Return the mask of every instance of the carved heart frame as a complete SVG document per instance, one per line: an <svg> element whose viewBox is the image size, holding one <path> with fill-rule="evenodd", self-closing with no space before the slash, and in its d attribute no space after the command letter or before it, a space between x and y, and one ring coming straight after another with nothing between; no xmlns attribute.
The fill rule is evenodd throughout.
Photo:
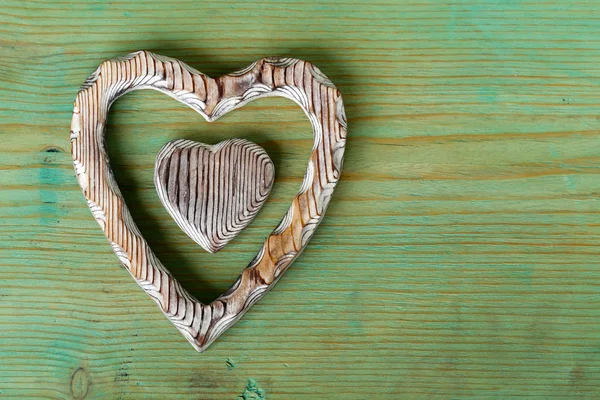
<svg viewBox="0 0 600 400"><path fill-rule="evenodd" d="M213 79L177 60L140 50L121 58L106 61L84 82L75 100L70 134L72 155L77 178L89 207L123 266L151 297L165 315L198 351L203 351L273 287L286 270L305 248L323 217L341 173L347 130L347 125L341 95L329 79L310 63L298 59L273 57L260 59L243 70ZM210 304L203 304L190 295L157 259L134 222L112 173L104 144L104 134L107 116L112 103L127 92L141 89L154 89L165 93L195 110L209 122L253 100L270 96L281 96L293 100L304 110L313 128L314 144L301 188L281 222L268 237L258 254L243 271L232 287Z"/></svg>

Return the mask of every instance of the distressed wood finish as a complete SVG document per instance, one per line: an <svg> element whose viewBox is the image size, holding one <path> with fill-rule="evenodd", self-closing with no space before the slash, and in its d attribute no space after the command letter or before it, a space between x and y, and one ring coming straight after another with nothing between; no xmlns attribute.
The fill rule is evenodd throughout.
<svg viewBox="0 0 600 400"><path fill-rule="evenodd" d="M310 63L292 58L264 58L240 71L215 79L206 76L179 61L145 51L140 51L117 59L106 61L85 81L75 100L71 129L72 156L78 180L91 211L103 230L120 262L157 304L161 310L198 351L203 351L271 288L306 246L322 219L340 175L346 138L346 120L341 95L329 79ZM202 304L190 295L156 258L134 223L113 176L104 147L104 129L110 105L123 94L136 89L154 89L166 93L198 112L209 122L255 99L268 96L283 96L295 101L304 110L313 127L314 145L301 188L281 222L270 235L254 259L229 290L208 305Z"/></svg>
<svg viewBox="0 0 600 400"><path fill-rule="evenodd" d="M495 1L383 0L373 1L192 1L4 0L1 7L0 87L0 400L238 399L252 377L270 400L340 399L349 400L600 400L600 195L600 25L597 0ZM289 55L315 63L341 90L350 128L342 175L324 219L307 248L270 292L199 357L116 261L84 200L74 175L66 132L78 86L103 60L141 48L175 57L215 78L269 54ZM112 104L105 143L116 178L134 219L156 255L185 288L206 304L228 288L280 219L300 185L312 145L311 128L300 108L286 98L271 98L253 102L211 124L184 105L159 92L146 90L127 94ZM256 219L220 252L212 256L185 235L162 206L153 184L155 155L166 142L183 137L211 144L234 137L246 138L264 147L276 165L276 184Z"/></svg>
<svg viewBox="0 0 600 400"><path fill-rule="evenodd" d="M231 139L212 146L188 140L177 140L167 143L157 155L154 178L155 184L160 200L182 230L206 250L212 253L217 252L236 236L252 221L266 200L272 188L274 177L274 165L266 152L262 147L243 139Z"/></svg>

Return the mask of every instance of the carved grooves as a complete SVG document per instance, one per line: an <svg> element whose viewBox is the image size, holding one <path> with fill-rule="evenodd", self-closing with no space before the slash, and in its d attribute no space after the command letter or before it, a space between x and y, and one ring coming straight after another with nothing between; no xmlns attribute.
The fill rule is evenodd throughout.
<svg viewBox="0 0 600 400"><path fill-rule="evenodd" d="M217 252L223 247L251 222L267 198L272 187L274 175L273 163L261 147L243 139L231 139L214 146L210 146L187 140L176 140L165 145L158 154L155 169L155 184L162 202L181 228L194 240L209 252Z"/></svg>
<svg viewBox="0 0 600 400"><path fill-rule="evenodd" d="M346 138L346 121L340 93L323 74L307 62L289 58L274 58L262 59L241 72L214 79L207 77L179 61L142 51L117 59L103 62L98 69L85 83L75 100L71 131L72 152L76 174L89 205L122 264L158 305L163 312L198 351L202 351L239 318L272 287L307 244L324 214L335 186L340 175ZM301 192L295 197L289 210L282 222L268 238L256 257L229 290L209 305L203 305L189 295L163 266L155 256L133 222L110 169L104 145L104 129L109 108L113 101L129 91L147 88L160 90L194 109L210 121L254 99L275 95L290 98L301 106L311 122L315 141Z"/></svg>

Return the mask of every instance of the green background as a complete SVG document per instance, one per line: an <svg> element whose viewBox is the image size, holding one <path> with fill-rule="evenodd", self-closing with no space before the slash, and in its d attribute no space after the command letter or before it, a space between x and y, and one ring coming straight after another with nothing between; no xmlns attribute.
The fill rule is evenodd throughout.
<svg viewBox="0 0 600 400"><path fill-rule="evenodd" d="M600 270L598 263L600 231L600 1L340 1L276 0L249 2L155 1L0 1L0 398L35 399L226 399L423 399L598 398L600 394ZM73 101L81 83L103 60L142 49L177 58L212 76L226 74L267 55L293 56L314 62L343 92L349 124L345 169L325 219L306 251L271 292L204 353L198 355L122 268L88 209L74 177L69 147L69 129ZM145 91L128 95L115 104L109 119L107 142L116 178L142 231L161 261L200 301L210 301L230 285L280 219L300 185L312 144L310 125L298 107L286 99L258 100L212 124L163 94ZM219 254L209 255L182 233L160 204L152 182L154 156L165 142L178 137L212 143L239 136L262 144L276 164L277 178L271 197L254 222Z"/></svg>

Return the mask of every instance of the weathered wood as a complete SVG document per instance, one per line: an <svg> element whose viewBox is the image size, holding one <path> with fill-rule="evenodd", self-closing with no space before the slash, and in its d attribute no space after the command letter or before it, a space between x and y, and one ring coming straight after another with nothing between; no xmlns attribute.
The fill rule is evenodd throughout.
<svg viewBox="0 0 600 400"><path fill-rule="evenodd" d="M599 308L600 174L600 28L597 0L500 1L379 0L371 2L351 0L177 1L3 0L0 12L0 399L66 400L85 396L84 400L237 399L253 379L269 400L388 400L509 399L590 400L600 398ZM324 220L309 245L275 287L202 355L196 353L121 267L84 203L73 170L66 130L72 116L72 102L82 79L105 59L141 48L175 57L215 78L268 54L290 55L316 63L342 92L351 130L341 179ZM284 213L300 185L312 147L311 127L301 109L286 98L259 99L209 125L194 111L163 94L147 90L129 93L112 105L107 127L106 145L116 178L134 219L159 259L194 296L207 303L228 288ZM251 224L217 254L210 254L188 238L162 206L153 183L155 156L167 141L184 138L210 144L240 136L265 147L276 166L276 180L268 200Z"/></svg>
<svg viewBox="0 0 600 400"><path fill-rule="evenodd" d="M254 218L268 197L274 181L274 164L262 147L243 139L233 139L211 146L193 141L180 139L167 143L157 155L154 178L155 183L160 200L182 230L206 250L212 253L217 252L242 231Z"/></svg>
<svg viewBox="0 0 600 400"><path fill-rule="evenodd" d="M271 57L258 60L243 70L213 79L176 60L142 50L101 64L83 84L75 100L70 135L73 161L78 181L94 217L104 232L121 263L156 303L160 309L198 351L203 351L273 287L282 275L307 245L324 215L340 175L346 140L346 118L340 93L331 82L316 66L298 59ZM196 111L210 122L251 101L268 96L286 97L297 103L309 118L313 129L314 145L302 185L290 208L270 235L252 262L247 266L231 288L208 305L203 304L190 295L157 259L134 222L113 175L104 146L104 129L110 105L125 93L140 89L154 89L168 94Z"/></svg>

